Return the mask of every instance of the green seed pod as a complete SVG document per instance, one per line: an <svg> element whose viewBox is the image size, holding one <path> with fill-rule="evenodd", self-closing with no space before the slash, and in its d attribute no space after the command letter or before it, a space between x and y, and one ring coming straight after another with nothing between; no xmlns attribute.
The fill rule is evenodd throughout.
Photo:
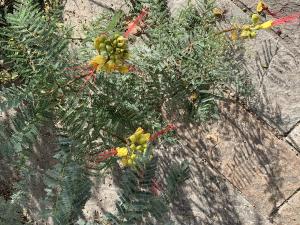
<svg viewBox="0 0 300 225"><path fill-rule="evenodd" d="M106 47L105 43L100 43L99 48L101 50L105 50L106 48Z"/></svg>
<svg viewBox="0 0 300 225"><path fill-rule="evenodd" d="M115 63L118 65L122 65L122 61L118 59L115 59Z"/></svg>
<svg viewBox="0 0 300 225"><path fill-rule="evenodd" d="M115 34L114 37L114 39L117 39L121 36L119 34Z"/></svg>
<svg viewBox="0 0 300 225"><path fill-rule="evenodd" d="M108 55L107 51L104 50L100 52L100 55L105 56L103 57L108 58Z"/></svg>
<svg viewBox="0 0 300 225"><path fill-rule="evenodd" d="M129 59L129 55L130 56L128 52L127 52L123 54L124 59Z"/></svg>
<svg viewBox="0 0 300 225"><path fill-rule="evenodd" d="M114 48L110 45L106 45L106 50L109 52L111 52L113 49Z"/></svg>
<svg viewBox="0 0 300 225"><path fill-rule="evenodd" d="M255 33L257 32L253 31L250 33L250 38L255 38L257 34Z"/></svg>
<svg viewBox="0 0 300 225"><path fill-rule="evenodd" d="M107 37L105 37L107 36L103 34L99 36L99 41L100 43L104 43Z"/></svg>
<svg viewBox="0 0 300 225"><path fill-rule="evenodd" d="M121 48L124 47L125 43L120 43L120 41L117 45L117 47Z"/></svg>
<svg viewBox="0 0 300 225"><path fill-rule="evenodd" d="M122 59L123 58L122 55L116 53L115 55L115 59Z"/></svg>
<svg viewBox="0 0 300 225"><path fill-rule="evenodd" d="M124 43L125 39L123 36L119 36L117 39L118 42L123 41Z"/></svg>

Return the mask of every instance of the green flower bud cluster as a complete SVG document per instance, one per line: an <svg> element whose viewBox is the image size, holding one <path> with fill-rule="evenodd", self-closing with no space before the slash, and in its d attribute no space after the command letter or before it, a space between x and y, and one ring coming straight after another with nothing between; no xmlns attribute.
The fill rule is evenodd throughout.
<svg viewBox="0 0 300 225"><path fill-rule="evenodd" d="M122 36L123 35L116 34L111 37L106 36L108 35L102 34L95 39L94 44L95 47L101 57L105 62L98 68L96 69L102 69L102 68L108 72L111 72L116 70L124 73L128 72L128 67L129 66L125 65L125 62L129 57L127 39Z"/></svg>

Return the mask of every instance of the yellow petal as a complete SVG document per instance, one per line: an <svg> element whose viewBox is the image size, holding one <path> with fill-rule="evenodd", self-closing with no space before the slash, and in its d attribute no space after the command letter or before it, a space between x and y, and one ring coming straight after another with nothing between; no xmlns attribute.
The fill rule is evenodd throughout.
<svg viewBox="0 0 300 225"><path fill-rule="evenodd" d="M238 40L238 34L237 30L233 30L232 32L231 30L230 36L231 40L235 41Z"/></svg>
<svg viewBox="0 0 300 225"><path fill-rule="evenodd" d="M129 137L129 138L132 143L135 143L137 140L136 134L134 134Z"/></svg>
<svg viewBox="0 0 300 225"><path fill-rule="evenodd" d="M219 17L223 16L223 15L225 11L224 9L219 8L215 7L217 8L213 8L212 13L213 11L214 16Z"/></svg>
<svg viewBox="0 0 300 225"><path fill-rule="evenodd" d="M117 156L120 157L124 157L128 155L128 149L125 147L118 148L120 147L116 148L117 152Z"/></svg>
<svg viewBox="0 0 300 225"><path fill-rule="evenodd" d="M245 24L247 25L243 25L242 28L242 30L250 30L251 29L251 25Z"/></svg>
<svg viewBox="0 0 300 225"><path fill-rule="evenodd" d="M122 73L128 73L129 71L129 67L125 65L124 66L120 66L118 67L118 71Z"/></svg>
<svg viewBox="0 0 300 225"><path fill-rule="evenodd" d="M242 38L249 38L251 35L251 31L247 30L243 30L240 35Z"/></svg>
<svg viewBox="0 0 300 225"><path fill-rule="evenodd" d="M131 144L130 147L131 150L135 151L136 149L136 148L135 144Z"/></svg>
<svg viewBox="0 0 300 225"><path fill-rule="evenodd" d="M128 159L127 164L128 166L132 166L133 164L133 160L132 159Z"/></svg>
<svg viewBox="0 0 300 225"><path fill-rule="evenodd" d="M116 64L111 60L110 60L106 63L105 64L105 68L107 72L111 72L115 70L116 68Z"/></svg>
<svg viewBox="0 0 300 225"><path fill-rule="evenodd" d="M128 167L128 158L126 157L122 158L121 161L122 165L126 167L127 165Z"/></svg>
<svg viewBox="0 0 300 225"><path fill-rule="evenodd" d="M143 145L144 144L145 144L149 141L150 137L150 133L145 133L147 134L142 134L139 140L139 144Z"/></svg>
<svg viewBox="0 0 300 225"><path fill-rule="evenodd" d="M255 38L256 36L256 32L255 31L251 31L250 34L250 38Z"/></svg>
<svg viewBox="0 0 300 225"><path fill-rule="evenodd" d="M99 51L100 51L100 47L99 47L101 42L100 39L100 37L96 37L98 38L95 38L94 43L94 47Z"/></svg>
<svg viewBox="0 0 300 225"><path fill-rule="evenodd" d="M258 30L259 29L268 29L272 27L273 21L271 20L269 21L268 21L254 27L256 28L253 28Z"/></svg>
<svg viewBox="0 0 300 225"><path fill-rule="evenodd" d="M136 150L140 151L144 150L143 149L142 145L140 145L136 147Z"/></svg>
<svg viewBox="0 0 300 225"><path fill-rule="evenodd" d="M133 154L129 157L133 160L138 156L135 154Z"/></svg>
<svg viewBox="0 0 300 225"><path fill-rule="evenodd" d="M140 127L138 128L137 129L135 132L136 135L140 135L145 131Z"/></svg>
<svg viewBox="0 0 300 225"><path fill-rule="evenodd" d="M102 67L105 63L106 62L106 58L105 57L101 55L98 55L94 57L90 62L90 64L91 64L96 67L99 68L97 67Z"/></svg>
<svg viewBox="0 0 300 225"><path fill-rule="evenodd" d="M119 36L117 39L118 42L122 42L126 40L125 39L123 36Z"/></svg>
<svg viewBox="0 0 300 225"><path fill-rule="evenodd" d="M257 3L256 11L260 13L261 12L262 12L264 8L264 4L263 1L259 0L258 5Z"/></svg>

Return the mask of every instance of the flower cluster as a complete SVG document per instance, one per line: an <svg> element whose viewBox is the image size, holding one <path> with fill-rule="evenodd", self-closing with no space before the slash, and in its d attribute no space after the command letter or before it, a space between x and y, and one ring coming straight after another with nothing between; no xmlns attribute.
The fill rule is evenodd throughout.
<svg viewBox="0 0 300 225"><path fill-rule="evenodd" d="M259 0L256 8L257 13L261 13L265 10L269 8L268 7L262 0Z"/></svg>
<svg viewBox="0 0 300 225"><path fill-rule="evenodd" d="M102 70L108 72L118 71L122 73L128 73L129 69L128 65L124 62L129 58L127 39L122 36L123 35L116 34L112 37L108 37L107 35L103 34L94 39L94 45L99 54L92 59L90 63L97 71Z"/></svg>
<svg viewBox="0 0 300 225"><path fill-rule="evenodd" d="M227 31L231 31L231 38L232 40L236 40L240 38L244 39L251 38L255 38L258 30L267 29L272 28L270 27L274 26L273 22L275 22L273 20L265 21L267 22L262 22L261 17L261 13L262 15L264 10L268 10L268 6L261 0L259 0L259 1L256 8L257 13L252 14L251 18L252 22L251 24L239 25L237 25L233 28Z"/></svg>
<svg viewBox="0 0 300 225"><path fill-rule="evenodd" d="M116 148L117 153L116 154L117 157L121 158L121 162L123 166L131 166L135 165L135 160L146 152L147 148L147 143L149 142L150 138L150 133L144 133L143 129L139 127L135 132L134 134L133 134L129 137L130 145L129 147L120 147Z"/></svg>
<svg viewBox="0 0 300 225"><path fill-rule="evenodd" d="M252 20L252 24L248 25L243 25L241 29L240 37L243 38L252 38L256 37L256 32L259 30L264 29L268 29L272 27L272 25L273 21L271 20L261 23L261 19L259 14L253 14L251 18Z"/></svg>

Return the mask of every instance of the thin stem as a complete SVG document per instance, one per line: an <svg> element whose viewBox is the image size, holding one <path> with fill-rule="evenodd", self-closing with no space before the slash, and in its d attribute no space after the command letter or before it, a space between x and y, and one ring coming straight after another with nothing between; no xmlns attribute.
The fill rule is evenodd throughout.
<svg viewBox="0 0 300 225"><path fill-rule="evenodd" d="M221 31L217 33L215 34L217 35L221 35L219 34L225 33L236 30L238 29L234 27L232 28L226 29Z"/></svg>

